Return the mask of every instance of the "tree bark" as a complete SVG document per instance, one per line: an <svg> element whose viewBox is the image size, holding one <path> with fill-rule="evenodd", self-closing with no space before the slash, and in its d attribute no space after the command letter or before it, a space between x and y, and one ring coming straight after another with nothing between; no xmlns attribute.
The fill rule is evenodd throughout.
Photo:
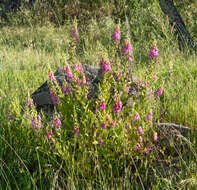
<svg viewBox="0 0 197 190"><path fill-rule="evenodd" d="M181 50L185 50L190 49L195 50L195 44L188 30L187 29L185 24L183 20L177 10L174 4L174 1L172 0L159 0L160 5L161 9L169 18L171 24L174 28L175 32L175 34L178 38L179 46Z"/></svg>

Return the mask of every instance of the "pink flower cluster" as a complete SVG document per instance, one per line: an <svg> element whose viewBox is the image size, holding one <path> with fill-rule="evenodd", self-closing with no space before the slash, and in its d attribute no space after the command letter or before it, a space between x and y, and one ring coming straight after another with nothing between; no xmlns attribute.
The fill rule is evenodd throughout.
<svg viewBox="0 0 197 190"><path fill-rule="evenodd" d="M163 92L163 87L161 85L160 88L154 92L154 95L157 96L161 96Z"/></svg>
<svg viewBox="0 0 197 190"><path fill-rule="evenodd" d="M33 128L41 128L42 126L41 117L39 116L36 118L32 119L32 122L31 123Z"/></svg>
<svg viewBox="0 0 197 190"><path fill-rule="evenodd" d="M112 40L116 41L116 44L119 44L120 42L120 31L119 27L117 27L111 37L112 39Z"/></svg>
<svg viewBox="0 0 197 190"><path fill-rule="evenodd" d="M51 129L49 132L47 130L46 134L46 138L49 140L51 137L53 133Z"/></svg>
<svg viewBox="0 0 197 190"><path fill-rule="evenodd" d="M63 85L61 89L63 94L67 94L68 95L72 93L72 92L68 87L64 86Z"/></svg>
<svg viewBox="0 0 197 190"><path fill-rule="evenodd" d="M106 109L105 101L103 99L99 104L99 108L102 112L103 111Z"/></svg>
<svg viewBox="0 0 197 190"><path fill-rule="evenodd" d="M125 44L122 49L122 55L129 55L131 58L132 54L132 48L130 43L128 42L126 43Z"/></svg>
<svg viewBox="0 0 197 190"><path fill-rule="evenodd" d="M110 62L108 61L104 61L102 57L100 61L100 65L101 71L104 73L112 71L111 70Z"/></svg>
<svg viewBox="0 0 197 190"><path fill-rule="evenodd" d="M158 51L159 51L157 47L155 46L156 47L151 47L149 51L149 58L156 59L158 56Z"/></svg>
<svg viewBox="0 0 197 190"><path fill-rule="evenodd" d="M80 72L78 73L83 73L84 71L84 70L81 63L77 64L74 64L74 70Z"/></svg>
<svg viewBox="0 0 197 190"><path fill-rule="evenodd" d="M51 82L55 80L55 78L53 72L49 71L48 75L49 79Z"/></svg>
<svg viewBox="0 0 197 190"><path fill-rule="evenodd" d="M53 92L50 88L50 96L53 104L58 104L59 99L58 98L55 92Z"/></svg>
<svg viewBox="0 0 197 190"><path fill-rule="evenodd" d="M117 98L115 101L113 108L114 111L118 114L122 109L122 103L120 99L121 98Z"/></svg>
<svg viewBox="0 0 197 190"><path fill-rule="evenodd" d="M75 27L71 26L70 29L70 37L74 39L76 43L77 41L78 43L79 37L79 35L77 26L73 26Z"/></svg>
<svg viewBox="0 0 197 190"><path fill-rule="evenodd" d="M73 78L73 75L71 71L70 70L69 66L65 66L64 68L63 66L63 71L66 75L69 81L70 80Z"/></svg>
<svg viewBox="0 0 197 190"><path fill-rule="evenodd" d="M59 118L55 118L53 122L53 127L57 128L58 127L62 126L61 120Z"/></svg>
<svg viewBox="0 0 197 190"><path fill-rule="evenodd" d="M80 133L79 128L78 130L75 126L74 131L74 135L79 136L80 136Z"/></svg>

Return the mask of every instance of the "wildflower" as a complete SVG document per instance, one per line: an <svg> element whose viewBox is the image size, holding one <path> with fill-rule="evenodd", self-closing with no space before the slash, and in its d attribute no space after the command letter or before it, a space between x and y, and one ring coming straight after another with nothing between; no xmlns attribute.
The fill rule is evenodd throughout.
<svg viewBox="0 0 197 190"><path fill-rule="evenodd" d="M116 126L116 122L114 121L113 120L110 124L111 128Z"/></svg>
<svg viewBox="0 0 197 190"><path fill-rule="evenodd" d="M150 153L152 149L151 147L148 147L145 153L147 154L151 154Z"/></svg>
<svg viewBox="0 0 197 190"><path fill-rule="evenodd" d="M49 79L51 82L55 80L55 79L54 75L52 71L49 71L48 75Z"/></svg>
<svg viewBox="0 0 197 190"><path fill-rule="evenodd" d="M151 95L153 90L152 91L152 86L149 90L149 94Z"/></svg>
<svg viewBox="0 0 197 190"><path fill-rule="evenodd" d="M131 64L133 60L134 59L130 56L128 60Z"/></svg>
<svg viewBox="0 0 197 190"><path fill-rule="evenodd" d="M42 127L41 117L39 116L38 115L38 120L37 127L40 128Z"/></svg>
<svg viewBox="0 0 197 190"><path fill-rule="evenodd" d="M83 73L84 71L84 70L81 63L77 64L74 64L74 70L79 71L77 72Z"/></svg>
<svg viewBox="0 0 197 190"><path fill-rule="evenodd" d="M120 42L120 30L118 26L117 27L111 37L112 39L112 40L116 41L117 44L121 43Z"/></svg>
<svg viewBox="0 0 197 190"><path fill-rule="evenodd" d="M63 71L66 75L69 81L70 80L73 78L73 74L71 72L69 67L68 66L64 66L66 67L63 67Z"/></svg>
<svg viewBox="0 0 197 190"><path fill-rule="evenodd" d="M160 88L156 91L154 93L155 96L161 96L163 92L163 87L161 85Z"/></svg>
<svg viewBox="0 0 197 190"><path fill-rule="evenodd" d="M146 117L147 122L148 121L152 120L152 112L149 112Z"/></svg>
<svg viewBox="0 0 197 190"><path fill-rule="evenodd" d="M110 72L111 70L110 62L108 61L104 61L102 58L100 61L100 67L103 73Z"/></svg>
<svg viewBox="0 0 197 190"><path fill-rule="evenodd" d="M126 92L129 93L130 89L129 87L126 87Z"/></svg>
<svg viewBox="0 0 197 190"><path fill-rule="evenodd" d="M74 29L71 25L70 30L70 37L74 39L76 43L77 41L78 43L79 37L79 35L77 26L74 26Z"/></svg>
<svg viewBox="0 0 197 190"><path fill-rule="evenodd" d="M56 94L56 93L51 90L50 91L50 96L53 104L57 104L59 100Z"/></svg>
<svg viewBox="0 0 197 190"><path fill-rule="evenodd" d="M77 82L75 83L80 84L80 80L77 76L76 81Z"/></svg>
<svg viewBox="0 0 197 190"><path fill-rule="evenodd" d="M61 120L59 118L55 118L54 123L53 121L53 126L56 128L62 126Z"/></svg>
<svg viewBox="0 0 197 190"><path fill-rule="evenodd" d="M158 135L156 131L153 135L153 139L155 142L158 141Z"/></svg>
<svg viewBox="0 0 197 190"><path fill-rule="evenodd" d="M106 109L105 101L103 100L102 100L99 105L99 109L102 111Z"/></svg>
<svg viewBox="0 0 197 190"><path fill-rule="evenodd" d="M120 99L121 98L117 98L115 101L115 103L113 107L113 109L117 114L121 111L122 107L122 103Z"/></svg>
<svg viewBox="0 0 197 190"><path fill-rule="evenodd" d="M154 76L153 79L153 81L156 81L157 80L157 76Z"/></svg>
<svg viewBox="0 0 197 190"><path fill-rule="evenodd" d="M32 120L31 124L33 128L41 128L42 125L41 118L39 115L37 118L32 119ZM37 121L37 119L38 119L38 120Z"/></svg>
<svg viewBox="0 0 197 190"><path fill-rule="evenodd" d="M63 94L67 94L68 95L72 93L72 92L68 87L64 86L63 85L61 89Z"/></svg>
<svg viewBox="0 0 197 190"><path fill-rule="evenodd" d="M84 77L81 82L81 86L83 87L86 83L86 79Z"/></svg>
<svg viewBox="0 0 197 190"><path fill-rule="evenodd" d="M31 123L33 128L37 128L37 119L32 119L32 122Z"/></svg>
<svg viewBox="0 0 197 190"><path fill-rule="evenodd" d="M128 54L131 58L132 54L132 48L130 43L129 42L125 43L125 44L122 49L122 55L127 55Z"/></svg>
<svg viewBox="0 0 197 190"><path fill-rule="evenodd" d="M138 133L143 135L144 133L144 132L141 126L139 126L138 129Z"/></svg>
<svg viewBox="0 0 197 190"><path fill-rule="evenodd" d="M151 47L149 51L149 58L156 59L158 56L158 49L155 45L154 47Z"/></svg>
<svg viewBox="0 0 197 190"><path fill-rule="evenodd" d="M140 145L136 145L135 149L136 149L137 152L140 148Z"/></svg>
<svg viewBox="0 0 197 190"><path fill-rule="evenodd" d="M46 138L49 139L51 138L53 132L52 131L51 129L49 132L47 130L46 134Z"/></svg>
<svg viewBox="0 0 197 190"><path fill-rule="evenodd" d="M28 98L27 103L27 105L30 109L31 106L31 102Z"/></svg>
<svg viewBox="0 0 197 190"><path fill-rule="evenodd" d="M135 120L139 120L140 119L140 115L137 113L136 113L133 118Z"/></svg>
<svg viewBox="0 0 197 190"><path fill-rule="evenodd" d="M9 114L8 117L8 121L14 120L13 119L13 118L12 114Z"/></svg>
<svg viewBox="0 0 197 190"><path fill-rule="evenodd" d="M74 131L74 135L79 136L80 136L80 132L75 126Z"/></svg>
<svg viewBox="0 0 197 190"><path fill-rule="evenodd" d="M106 123L104 121L102 124L102 128L105 129L106 127Z"/></svg>
<svg viewBox="0 0 197 190"><path fill-rule="evenodd" d="M105 144L104 140L100 139L99 142L100 145L102 146L106 145Z"/></svg>
<svg viewBox="0 0 197 190"><path fill-rule="evenodd" d="M142 136L139 136L139 142L142 143L143 141L143 140Z"/></svg>
<svg viewBox="0 0 197 190"><path fill-rule="evenodd" d="M148 83L144 83L143 85L144 87L148 87Z"/></svg>

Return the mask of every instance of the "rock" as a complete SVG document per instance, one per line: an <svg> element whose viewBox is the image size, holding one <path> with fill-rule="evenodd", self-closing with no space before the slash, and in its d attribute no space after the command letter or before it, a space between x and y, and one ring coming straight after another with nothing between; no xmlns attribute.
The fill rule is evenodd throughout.
<svg viewBox="0 0 197 190"><path fill-rule="evenodd" d="M33 100L33 101L37 107L38 112L39 111L42 109L46 110L44 111L51 110L49 111L53 110L54 105L53 104L50 95L48 83L47 81L41 85L31 96ZM87 82L88 83L90 87L90 91L88 95L88 98L95 98L99 92L97 85L103 78L102 72L99 68L87 65L83 65L84 72ZM65 75L62 70L63 69L58 69L54 74L54 75L59 86L60 87L62 87L63 80L65 79L68 83L70 82ZM139 92L139 87L137 83L133 82L130 87L129 93L131 93L136 96L139 97L140 93Z"/></svg>

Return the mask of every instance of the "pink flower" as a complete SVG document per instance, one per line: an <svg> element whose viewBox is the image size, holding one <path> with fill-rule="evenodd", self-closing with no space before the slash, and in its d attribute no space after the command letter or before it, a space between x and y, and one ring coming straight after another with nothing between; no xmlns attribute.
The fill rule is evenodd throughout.
<svg viewBox="0 0 197 190"><path fill-rule="evenodd" d="M27 103L27 105L30 109L31 106L31 102L28 98Z"/></svg>
<svg viewBox="0 0 197 190"><path fill-rule="evenodd" d="M133 117L134 120L139 120L140 118L140 116L137 112Z"/></svg>
<svg viewBox="0 0 197 190"><path fill-rule="evenodd" d="M144 132L141 126L139 126L138 129L138 133L143 135L144 133Z"/></svg>
<svg viewBox="0 0 197 190"><path fill-rule="evenodd" d="M140 148L140 145L136 145L135 149L136 149L137 152Z"/></svg>
<svg viewBox="0 0 197 190"><path fill-rule="evenodd" d="M51 129L49 132L47 130L46 134L46 138L49 139L51 138L53 132L52 131Z"/></svg>
<svg viewBox="0 0 197 190"><path fill-rule="evenodd" d="M152 88L149 89L149 93L151 96L152 92Z"/></svg>
<svg viewBox="0 0 197 190"><path fill-rule="evenodd" d="M156 81L157 80L157 76L154 76L153 79L153 81Z"/></svg>
<svg viewBox="0 0 197 190"><path fill-rule="evenodd" d="M74 70L75 70L82 73L84 72L83 68L81 63L77 64L74 64Z"/></svg>
<svg viewBox="0 0 197 190"><path fill-rule="evenodd" d="M115 101L115 103L113 107L113 109L117 114L121 111L122 107L122 103L120 99L121 98L117 98Z"/></svg>
<svg viewBox="0 0 197 190"><path fill-rule="evenodd" d="M158 56L158 49L155 45L155 47L151 47L149 51L149 58L156 59Z"/></svg>
<svg viewBox="0 0 197 190"><path fill-rule="evenodd" d="M142 136L139 136L139 142L142 143L143 141L143 140Z"/></svg>
<svg viewBox="0 0 197 190"><path fill-rule="evenodd" d="M70 37L74 39L76 43L77 41L78 43L79 37L79 35L77 26L74 26L74 29L71 25L70 30Z"/></svg>
<svg viewBox="0 0 197 190"><path fill-rule="evenodd" d="M163 92L163 87L161 85L160 88L156 91L154 93L155 96L161 96Z"/></svg>
<svg viewBox="0 0 197 190"><path fill-rule="evenodd" d="M66 86L62 86L62 88L61 89L63 94L67 94L67 95L71 94L72 91L67 87Z"/></svg>
<svg viewBox="0 0 197 190"><path fill-rule="evenodd" d="M55 92L53 92L50 88L50 96L53 104L57 104L59 100Z"/></svg>
<svg viewBox="0 0 197 190"><path fill-rule="evenodd" d="M111 70L110 62L108 61L104 61L102 58L100 61L100 67L103 73L110 72Z"/></svg>
<svg viewBox="0 0 197 190"><path fill-rule="evenodd" d="M147 121L152 120L152 112L149 112L146 117L146 119Z"/></svg>
<svg viewBox="0 0 197 190"><path fill-rule="evenodd" d="M125 43L125 44L122 49L122 55L127 55L128 54L131 58L132 54L132 48L130 43Z"/></svg>
<svg viewBox="0 0 197 190"><path fill-rule="evenodd" d="M111 128L116 127L116 122L114 121L113 120L110 124L110 126Z"/></svg>
<svg viewBox="0 0 197 190"><path fill-rule="evenodd" d="M32 119L32 122L31 123L33 128L41 128L42 126L41 118L42 117L38 116L38 121L37 118Z"/></svg>
<svg viewBox="0 0 197 190"><path fill-rule="evenodd" d="M74 135L79 136L80 136L80 132L75 126L74 131Z"/></svg>
<svg viewBox="0 0 197 190"><path fill-rule="evenodd" d="M42 117L38 116L38 120L37 127L40 128L42 127L42 123L41 118Z"/></svg>
<svg viewBox="0 0 197 190"><path fill-rule="evenodd" d="M55 79L53 72L50 71L48 74L49 79L50 81L54 81Z"/></svg>
<svg viewBox="0 0 197 190"><path fill-rule="evenodd" d="M147 154L151 154L150 153L152 149L151 147L148 147L145 153Z"/></svg>
<svg viewBox="0 0 197 190"><path fill-rule="evenodd" d="M131 64L133 60L134 59L130 56L128 60Z"/></svg>
<svg viewBox="0 0 197 190"><path fill-rule="evenodd" d="M156 131L153 135L153 139L155 142L158 141L158 135Z"/></svg>
<svg viewBox="0 0 197 190"><path fill-rule="evenodd" d="M102 146L106 145L105 144L104 140L100 139L102 140L99 140L99 144Z"/></svg>
<svg viewBox="0 0 197 190"><path fill-rule="evenodd" d="M103 100L102 100L99 105L99 109L102 111L106 109L105 101Z"/></svg>
<svg viewBox="0 0 197 190"><path fill-rule="evenodd" d="M126 92L129 93L130 89L129 87L126 87Z"/></svg>
<svg viewBox="0 0 197 190"><path fill-rule="evenodd" d="M71 72L69 67L68 66L64 66L66 67L63 67L63 71L66 75L69 81L70 80L73 78L73 74Z"/></svg>
<svg viewBox="0 0 197 190"><path fill-rule="evenodd" d="M61 120L59 118L55 118L54 123L53 121L53 126L56 128L62 126Z"/></svg>
<svg viewBox="0 0 197 190"><path fill-rule="evenodd" d="M81 82L81 86L83 87L86 83L86 79L84 77Z"/></svg>
<svg viewBox="0 0 197 190"><path fill-rule="evenodd" d="M37 119L36 118L31 120L33 121L31 123L33 128L37 128Z"/></svg>
<svg viewBox="0 0 197 190"><path fill-rule="evenodd" d="M10 113L8 116L8 121L14 120L13 119L13 117Z"/></svg>
<svg viewBox="0 0 197 190"><path fill-rule="evenodd" d="M111 37L113 41L114 39L118 45L120 42L120 31L119 27L117 27Z"/></svg>
<svg viewBox="0 0 197 190"><path fill-rule="evenodd" d="M106 127L106 123L104 121L102 124L102 128L105 129Z"/></svg>

